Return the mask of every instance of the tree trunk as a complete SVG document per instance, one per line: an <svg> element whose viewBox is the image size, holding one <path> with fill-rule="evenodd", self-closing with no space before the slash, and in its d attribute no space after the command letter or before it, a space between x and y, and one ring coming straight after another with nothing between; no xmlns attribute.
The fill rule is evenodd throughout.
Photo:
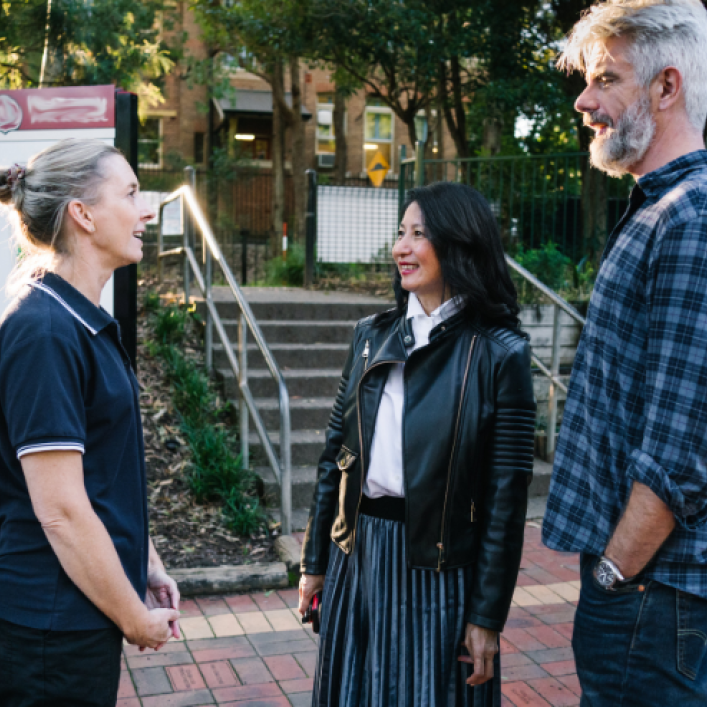
<svg viewBox="0 0 707 707"><path fill-rule="evenodd" d="M292 105L290 125L292 129L292 170L294 193L294 203L295 211L293 228L291 229L293 240L304 242L304 236L306 205L306 188L305 171L306 171L304 122L302 118L302 96L300 78L300 65L298 57L291 56L289 62L291 79Z"/></svg>
<svg viewBox="0 0 707 707"><path fill-rule="evenodd" d="M503 124L503 120L502 116L498 115L497 111L492 107L487 116L483 122L483 138L482 147L484 156L494 156L498 155L501 149L501 140Z"/></svg>
<svg viewBox="0 0 707 707"><path fill-rule="evenodd" d="M445 61L440 63L440 80L439 84L440 96L440 103L443 111L446 124L453 139L457 153L457 157L462 158L469 157L469 151L466 130L466 114L464 108L462 92L461 67L457 57L453 57L448 71ZM452 84L452 96L449 95L448 82Z"/></svg>
<svg viewBox="0 0 707 707"><path fill-rule="evenodd" d="M444 142L444 132L443 127L444 123L443 118L443 109L441 100L438 100L437 113L435 124L435 139L437 144L438 152L434 156L438 159L444 159L445 155Z"/></svg>
<svg viewBox="0 0 707 707"><path fill-rule="evenodd" d="M346 98L344 92L337 90L334 97L334 109L333 113L335 144L335 181L337 185L343 186L345 182L347 162L347 138L345 128L345 120Z"/></svg>
<svg viewBox="0 0 707 707"><path fill-rule="evenodd" d="M590 166L587 157L582 177L582 207L583 237L585 250L597 268L607 240L607 218L608 214L607 189L607 174Z"/></svg>
<svg viewBox="0 0 707 707"><path fill-rule="evenodd" d="M591 259L597 270L607 239L608 196L607 192L608 178L606 174L592 167L588 156L583 163L582 174L582 218L584 251ZM583 125L582 118L577 117L577 122L580 146L580 150L588 152L592 137L590 129Z"/></svg>
<svg viewBox="0 0 707 707"><path fill-rule="evenodd" d="M276 98L276 93L280 92L284 95L284 81L282 60L278 56L273 63L272 85L273 95L273 138L272 145L273 187L272 222L273 236L271 242L271 254L273 258L281 254L282 247L281 240L284 220L285 200L285 176L284 135L286 128L280 102Z"/></svg>

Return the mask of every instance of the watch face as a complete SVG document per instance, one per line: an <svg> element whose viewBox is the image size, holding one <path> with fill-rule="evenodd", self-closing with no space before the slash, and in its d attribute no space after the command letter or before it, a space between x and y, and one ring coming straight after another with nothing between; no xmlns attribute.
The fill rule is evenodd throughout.
<svg viewBox="0 0 707 707"><path fill-rule="evenodd" d="M616 576L610 565L603 561L599 561L595 567L594 574L596 579L601 586L608 588L615 584Z"/></svg>

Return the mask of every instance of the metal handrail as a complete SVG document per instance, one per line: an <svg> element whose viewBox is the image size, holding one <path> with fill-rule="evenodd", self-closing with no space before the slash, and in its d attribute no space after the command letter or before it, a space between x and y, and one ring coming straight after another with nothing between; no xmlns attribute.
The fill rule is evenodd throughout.
<svg viewBox="0 0 707 707"><path fill-rule="evenodd" d="M508 265L552 302L554 307L551 369L549 369L542 363L535 353L531 353L531 360L535 365L550 381L548 396L547 455L549 459L553 458L555 450L557 415L557 397L555 389L556 386L566 394L568 390L566 385L559 379L560 355L560 312L563 311L582 326L586 324L585 318L571 305L554 291L539 280L510 256L506 254L505 258Z"/></svg>
<svg viewBox="0 0 707 707"><path fill-rule="evenodd" d="M182 254L185 261L184 272L185 302L189 304L189 276L191 271L204 299L207 309L207 327L214 326L224 348L230 367L239 383L241 398L240 408L242 456L244 463L248 464L248 412L252 419L274 473L281 487L281 514L282 534L289 535L292 529L291 508L291 423L289 394L284 378L264 337L250 306L224 258L212 231L197 201L192 187L185 184L165 198L160 205L160 251L158 259ZM280 417L280 459L276 455L275 450L256 405L248 383L246 328L250 330L254 340L262 354L272 376L278 385ZM203 238L203 259L206 265L206 279L202 276L199 264L189 241L189 228L184 229L184 246L162 252L162 227L164 206L180 198L188 210ZM234 353L233 346L226 332L212 297L210 259L218 264L241 311L239 326L239 362ZM209 366L211 359L211 339L207 329L206 346L206 359Z"/></svg>

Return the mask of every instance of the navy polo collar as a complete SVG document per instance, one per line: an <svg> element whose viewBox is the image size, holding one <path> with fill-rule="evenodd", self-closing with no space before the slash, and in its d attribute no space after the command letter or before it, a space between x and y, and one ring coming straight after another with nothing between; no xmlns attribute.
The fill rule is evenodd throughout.
<svg viewBox="0 0 707 707"><path fill-rule="evenodd" d="M55 273L47 272L42 279L32 283L33 287L44 292L53 298L75 318L84 325L91 334L94 335L115 321L104 309L97 307L81 293L66 281Z"/></svg>

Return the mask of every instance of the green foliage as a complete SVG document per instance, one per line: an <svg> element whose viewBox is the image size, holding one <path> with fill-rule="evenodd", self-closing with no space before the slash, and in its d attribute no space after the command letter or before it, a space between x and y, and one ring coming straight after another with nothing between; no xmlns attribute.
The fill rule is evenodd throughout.
<svg viewBox="0 0 707 707"><path fill-rule="evenodd" d="M265 284L271 286L302 286L304 281L305 257L305 249L303 245L296 243L289 247L286 261L280 257L276 257L266 262L265 267Z"/></svg>
<svg viewBox="0 0 707 707"><path fill-rule="evenodd" d="M136 92L151 105L162 101L158 80L171 70L174 64L174 57L161 39L161 28L170 28L170 11L166 2L158 0L93 0L89 2L74 2L70 0L53 0L46 33L48 3L44 0L13 0L0 3L0 88L37 87L39 83L45 40L48 48L44 85L51 86L114 84Z"/></svg>
<svg viewBox="0 0 707 707"><path fill-rule="evenodd" d="M286 261L279 256L265 262L265 279L258 285L275 287L284 286L298 287L303 286L306 256L305 246L295 242L289 249ZM316 274L320 281L325 279L337 281L341 285L354 286L368 280L371 276L370 266L359 263L316 263ZM391 249L387 248L383 257L387 260Z"/></svg>
<svg viewBox="0 0 707 707"><path fill-rule="evenodd" d="M159 294L154 291L150 290L145 295L143 299L143 305L147 313L155 313L159 311L160 305L160 299Z"/></svg>
<svg viewBox="0 0 707 707"><path fill-rule="evenodd" d="M575 269L575 285L578 291L579 299L588 300L593 288L597 273L589 256L584 256Z"/></svg>
<svg viewBox="0 0 707 707"><path fill-rule="evenodd" d="M184 310L173 307L166 307L155 312L154 325L154 333L157 340L160 344L168 344L177 342L182 340L188 319L188 315Z"/></svg>
<svg viewBox="0 0 707 707"><path fill-rule="evenodd" d="M541 248L525 250L521 248L516 254L515 260L549 287L557 291L567 288L572 279L572 262L570 258L561 253L553 242L548 241Z"/></svg>
<svg viewBox="0 0 707 707"><path fill-rule="evenodd" d="M543 283L569 301L586 301L590 297L596 275L595 271L590 260L585 257L575 266L571 259L562 253L553 242L547 242L543 247L536 249L519 249L514 256L515 260ZM535 304L544 302L542 294L519 275L510 271L518 293L519 303L524 304Z"/></svg>
<svg viewBox="0 0 707 707"><path fill-rule="evenodd" d="M241 535L253 535L265 525L265 516L255 493L255 475L244 466L242 458L230 451L237 447L237 438L224 424L223 419L229 411L229 404L223 406L210 380L198 364L183 353L177 346L199 321L193 312L174 306L159 308L159 297L152 293L147 293L144 302L156 340L148 342L148 350L161 358L164 372L172 387L174 405L180 419L180 431L187 441L193 457L186 471L186 480L197 502L220 500L223 504L224 517L227 527Z"/></svg>

